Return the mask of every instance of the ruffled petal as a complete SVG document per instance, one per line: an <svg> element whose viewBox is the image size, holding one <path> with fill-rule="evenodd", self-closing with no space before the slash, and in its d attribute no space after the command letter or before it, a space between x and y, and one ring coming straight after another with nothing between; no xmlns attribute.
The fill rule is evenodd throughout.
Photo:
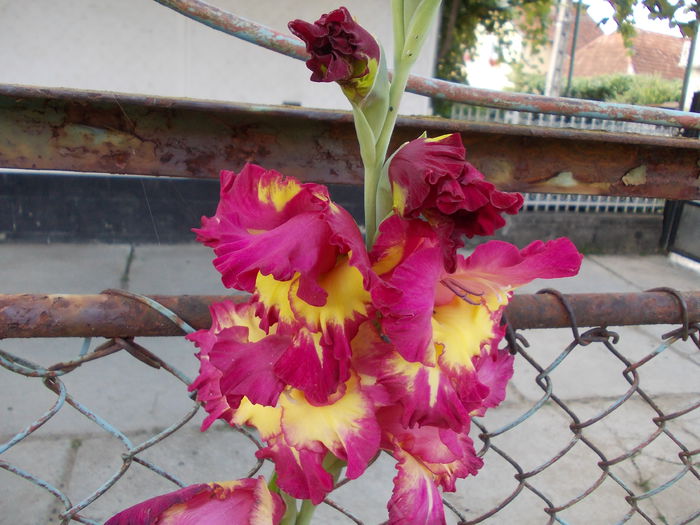
<svg viewBox="0 0 700 525"><path fill-rule="evenodd" d="M332 476L323 468L324 460L329 453L347 463L346 477L354 480L365 471L369 462L379 451L380 431L374 415L375 409L371 399L363 390L358 377L353 375L325 405L311 404L301 391L289 388L281 395L277 407L268 407L252 404L244 397L231 420L236 424L256 427L267 446L256 453L258 457L272 460L275 464L279 486L295 498L310 499L318 505L333 487Z"/></svg>
<svg viewBox="0 0 700 525"><path fill-rule="evenodd" d="M509 354L506 350L498 349L496 344L492 343L490 348L484 348L479 356L474 359L474 363L477 381L488 389L488 393L481 402L481 406L476 410L471 413L475 416L483 416L488 408L496 407L505 399L506 393L506 386L513 374L513 370L514 356Z"/></svg>
<svg viewBox="0 0 700 525"><path fill-rule="evenodd" d="M443 270L439 244L433 232L426 223L416 220L406 221L396 215L382 222L376 246L373 250L374 268L388 286L374 288L373 297L375 305L382 314L382 330L406 360L422 362L429 365L435 364L435 358L431 343L432 338L431 327L436 284Z"/></svg>
<svg viewBox="0 0 700 525"><path fill-rule="evenodd" d="M397 352L392 357L385 359L381 366L378 381L397 400L397 404L402 407L401 423L406 428L418 425L431 425L459 430L469 423L469 414L455 386L448 375L436 366L427 366L420 363L406 361ZM477 391L475 402L477 407L481 399Z"/></svg>
<svg viewBox="0 0 700 525"><path fill-rule="evenodd" d="M333 488L333 477L323 468L323 461L328 451L318 444L312 448L296 448L289 445L282 434L269 439L267 446L256 453L257 458L268 459L274 462L277 475L277 483L279 487L294 498L311 500L314 505L319 505Z"/></svg>
<svg viewBox="0 0 700 525"><path fill-rule="evenodd" d="M433 480L431 472L412 456L399 449L393 453L398 462L396 467L398 471L397 475L394 479L394 488L391 498L388 503L389 521L390 525L436 525L445 524L444 510L440 492Z"/></svg>
<svg viewBox="0 0 700 525"><path fill-rule="evenodd" d="M315 306L324 306L327 294L316 282L320 275L335 267L337 255L353 252L352 263L362 267L362 249L356 255L357 248L362 246L362 237L355 223L347 212L331 202L326 187L311 183L304 184L293 178L288 178L273 170L267 170L255 165L247 164L240 173L222 172L220 202L214 217L202 220L202 228L195 230L200 241L213 247L217 256L213 263L222 275L222 280L226 286L253 292L258 274L269 275L282 282L296 277L299 281L297 293L301 299ZM362 269L364 278L369 279L367 261Z"/></svg>
<svg viewBox="0 0 700 525"><path fill-rule="evenodd" d="M457 270L443 278L459 285L471 296L472 301L478 301L493 311L506 304L513 289L528 283L537 278L556 278L577 275L583 257L568 238L560 238L548 242L536 241L521 250L511 244L501 241L490 241L478 246L469 258L458 257ZM451 301L451 294L447 287L438 288L436 302Z"/></svg>
<svg viewBox="0 0 700 525"><path fill-rule="evenodd" d="M521 194L500 192L472 165L465 160L465 151L459 134L450 134L435 138L418 138L403 145L392 158L389 168L389 176L394 197L394 208L400 215L413 218L421 215L433 225L440 236L444 259L448 271L454 271L456 250L463 245L462 236L489 235L506 223L501 214L516 214L524 202Z"/></svg>
<svg viewBox="0 0 700 525"><path fill-rule="evenodd" d="M316 403L322 403L349 377L350 355L349 342L356 333L359 325L369 315L370 293L364 287L364 277L361 271L350 263L353 257L339 256L335 267L318 278L318 284L326 293L326 304L322 307L313 306L300 299L298 291L299 281L295 279L288 281L278 281L269 276L259 276L256 285L256 297L261 307L259 312L265 328L277 322L277 333L291 336L292 344L275 365L275 369L280 378L294 387L303 390L307 396Z"/></svg>
<svg viewBox="0 0 700 525"><path fill-rule="evenodd" d="M320 343L321 334L317 332L311 332L304 328L298 328L296 333L292 338L292 343L275 364L274 371L285 383L303 391L312 402L320 404L326 402L328 398L349 375L349 357L342 359L337 359L331 348Z"/></svg>
<svg viewBox="0 0 700 525"><path fill-rule="evenodd" d="M285 384L277 375L274 369L275 364L291 344L291 337L274 334L268 335L259 328L255 314L257 308L254 302L236 304L230 301L211 305L212 327L208 330L200 330L186 337L199 347L200 373L189 387L189 391L197 390L197 400L203 403L208 415L201 428L206 430L218 417L231 423L232 415L244 396L256 403L274 406Z"/></svg>
<svg viewBox="0 0 700 525"><path fill-rule="evenodd" d="M353 374L345 384L344 392L332 398L327 405L310 405L300 391L292 391L279 402L283 409L282 430L288 443L298 449L312 447L316 443L320 443L337 457L347 462L346 476L353 480L363 473L369 462L378 451L380 438L379 428L374 415L374 407L368 396L364 393L357 377Z"/></svg>
<svg viewBox="0 0 700 525"><path fill-rule="evenodd" d="M143 502L121 512L107 521L105 525L186 525L202 523L209 525L228 525L232 523L255 525L272 525L280 522L285 510L285 505L280 496L269 491L263 477L255 479L249 478L235 481L193 485Z"/></svg>
<svg viewBox="0 0 700 525"><path fill-rule="evenodd" d="M472 440L468 437L469 425L459 432L428 426L405 428L400 421L400 412L394 407L379 410L378 419L383 431L383 445L398 461L397 466L398 474L394 480L395 488L389 504L390 523L444 523L444 515L439 487L446 491L455 491L455 480L476 474L483 464L482 460L476 456Z"/></svg>

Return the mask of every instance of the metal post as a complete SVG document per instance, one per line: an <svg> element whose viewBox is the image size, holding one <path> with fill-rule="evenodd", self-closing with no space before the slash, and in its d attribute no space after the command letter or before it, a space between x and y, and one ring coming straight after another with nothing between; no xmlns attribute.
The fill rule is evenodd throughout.
<svg viewBox="0 0 700 525"><path fill-rule="evenodd" d="M580 22L580 18L582 7L582 0L578 0L577 4L575 21L570 54L569 68L568 72L567 83L564 93L565 98L569 96L573 77L575 57L578 37Z"/></svg>
<svg viewBox="0 0 700 525"><path fill-rule="evenodd" d="M681 93L681 99L679 105L679 109L683 110L685 108L688 98L688 93L690 81L694 64L694 58L698 37L698 24L697 15L693 24L694 34L690 46L687 63L684 76L683 85Z"/></svg>
<svg viewBox="0 0 700 525"><path fill-rule="evenodd" d="M561 83L561 72L563 61L564 48L569 25L569 0L560 0L558 6L556 18L554 39L550 59L550 63L546 78L545 87L545 95L550 96L558 96L560 91Z"/></svg>

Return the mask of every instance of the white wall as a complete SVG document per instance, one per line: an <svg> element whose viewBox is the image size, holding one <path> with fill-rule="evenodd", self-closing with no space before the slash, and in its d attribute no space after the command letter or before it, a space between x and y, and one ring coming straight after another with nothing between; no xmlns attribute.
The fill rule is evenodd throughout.
<svg viewBox="0 0 700 525"><path fill-rule="evenodd" d="M184 17L150 0L0 0L0 84L20 84L267 104L297 102L307 107L350 109L336 84L318 84L308 81L310 74L303 62L280 55L227 35ZM208 0L216 6L288 33L287 22L295 17L313 21L322 14L338 7L340 0ZM348 0L343 3L355 18L387 47L387 56L392 57L390 0ZM432 77L436 33L434 29L413 72ZM407 94L400 111L409 114L429 114L428 98Z"/></svg>

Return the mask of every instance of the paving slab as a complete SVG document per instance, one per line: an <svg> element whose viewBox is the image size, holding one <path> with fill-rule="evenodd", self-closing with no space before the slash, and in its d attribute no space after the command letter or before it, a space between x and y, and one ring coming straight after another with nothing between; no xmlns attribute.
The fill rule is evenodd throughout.
<svg viewBox="0 0 700 525"><path fill-rule="evenodd" d="M42 294L57 293L88 294L97 293L108 288L119 288L131 247L127 245L82 244L0 244L0 293L33 293Z"/></svg>
<svg viewBox="0 0 700 525"><path fill-rule="evenodd" d="M490 523L514 523L532 525L546 523L549 516L542 510L547 506L545 498L555 505L562 505L584 492L598 480L602 472L597 466L597 456L580 443L576 444L559 460L541 472L526 479L531 488L521 486L516 476L521 472L531 472L550 461L569 446L573 435L567 427L568 423L559 411L550 406L545 406L530 418L514 428L491 439L491 444L503 453L510 461L499 454L496 449L489 449L483 456L484 466L478 475L458 482L455 495L446 495L447 499L465 511L467 519L474 519L500 506L505 506ZM596 494L596 505L575 506L570 509L571 523L613 523L623 516L627 506L620 494L613 491ZM491 431L499 428L502 423L514 420L522 413L519 409L506 406L491 411L483 421ZM495 418L500 420L498 425L490 426L488 421ZM512 502L507 502L514 494L518 494ZM478 450L481 442L475 438ZM518 469L509 462L516 461Z"/></svg>
<svg viewBox="0 0 700 525"><path fill-rule="evenodd" d="M661 255L638 256L602 255L588 257L594 262L605 268L608 272L625 281L640 291L660 287L670 287L682 291L697 291L700 287L700 273L688 267L673 262L669 257Z"/></svg>
<svg viewBox="0 0 700 525"><path fill-rule="evenodd" d="M536 279L530 283L517 289L516 293L522 294L527 293L535 293L541 289L550 288L566 293L585 293L626 292L638 291L634 286L618 276L613 274L598 263L596 258L585 255L579 273L575 276L556 279Z"/></svg>
<svg viewBox="0 0 700 525"><path fill-rule="evenodd" d="M119 352L87 363L60 378L69 395L101 417L124 432L135 432L155 426L166 427L178 420L192 405L185 384L164 370L151 368L124 351ZM29 378L0 368L0 394L4 400L3 418L0 422L0 436L17 433L55 404L56 395L41 384L41 378ZM44 366L77 358L83 340L67 338L63 339L15 339L0 342L0 348L21 357L28 358ZM145 338L137 341L191 378L196 377L198 362L194 356L195 348L191 343L179 337ZM57 415L45 424L40 432L72 435L84 433L91 434L104 432L101 428L66 404ZM95 340L93 347L100 342Z"/></svg>
<svg viewBox="0 0 700 525"><path fill-rule="evenodd" d="M4 469L0 469L0 525L45 525L51 523L57 523L55 509L65 509L54 495L26 479ZM4 461L27 472L61 490L65 490L67 477L73 455L73 449L70 441L50 439L26 439L12 447L1 456Z"/></svg>
<svg viewBox="0 0 700 525"><path fill-rule="evenodd" d="M135 247L134 254L129 273L128 289L133 292L143 294L213 294L217 295L236 292L225 288L221 282L220 275L213 266L212 261L215 257L211 249L198 243L170 245L147 245Z"/></svg>

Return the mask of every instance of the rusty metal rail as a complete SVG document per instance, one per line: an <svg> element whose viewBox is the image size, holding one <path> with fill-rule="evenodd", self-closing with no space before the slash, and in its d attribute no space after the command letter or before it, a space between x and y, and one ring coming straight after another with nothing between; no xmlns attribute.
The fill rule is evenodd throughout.
<svg viewBox="0 0 700 525"><path fill-rule="evenodd" d="M0 295L0 338L55 337L76 337L175 336L183 334L183 330L152 307L132 297L110 293L92 295ZM577 326L617 326L651 324L691 324L700 322L700 291L676 294L665 291L619 294L569 294L564 302L555 294L546 293L514 296L506 311L509 322L513 329L554 328L571 326L573 320ZM195 329L210 327L208 304L226 299L242 300L247 296L157 296L150 297L176 314Z"/></svg>
<svg viewBox="0 0 700 525"><path fill-rule="evenodd" d="M118 94L9 86L0 86L0 168L51 170L204 178L216 177L221 168L239 170L245 162L254 162L310 182L361 185L362 170L350 112L171 99ZM512 191L617 195L679 199L700 199L699 172L700 142L694 139L659 137L568 129L540 129L498 124L480 124L436 118L400 117L394 139L397 145L427 130L430 135L460 132L471 160L501 190Z"/></svg>
<svg viewBox="0 0 700 525"><path fill-rule="evenodd" d="M700 128L700 116L687 112L640 106L556 97L548 97L475 88L461 84L413 75L408 80L407 91L421 95L458 102L513 110L565 114L575 116L619 120L693 128ZM159 3L185 16L212 28L298 60L308 60L308 54L303 43L298 39L216 7L200 0L154 0Z"/></svg>

